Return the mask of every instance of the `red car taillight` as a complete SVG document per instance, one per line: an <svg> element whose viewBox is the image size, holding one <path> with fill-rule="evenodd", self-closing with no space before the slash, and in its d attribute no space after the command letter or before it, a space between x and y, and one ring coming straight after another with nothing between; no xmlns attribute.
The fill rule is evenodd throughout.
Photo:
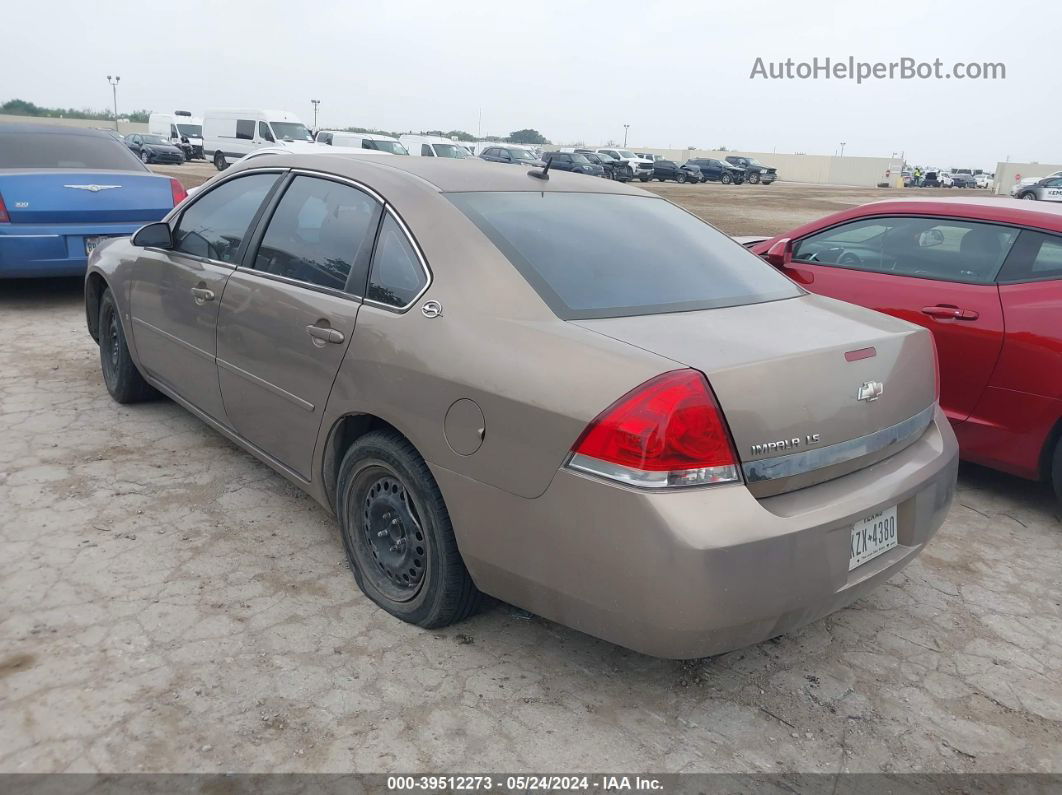
<svg viewBox="0 0 1062 795"><path fill-rule="evenodd" d="M180 181L175 178L170 178L171 190L174 206L175 206L188 196L187 192Z"/></svg>
<svg viewBox="0 0 1062 795"><path fill-rule="evenodd" d="M741 478L735 449L721 411L704 376L693 370L677 370L654 377L621 398L591 422L573 446L568 463L569 468L640 487L661 488L738 482Z"/></svg>
<svg viewBox="0 0 1062 795"><path fill-rule="evenodd" d="M10 217L6 208L2 195L0 195L0 222L6 223L10 221Z"/></svg>

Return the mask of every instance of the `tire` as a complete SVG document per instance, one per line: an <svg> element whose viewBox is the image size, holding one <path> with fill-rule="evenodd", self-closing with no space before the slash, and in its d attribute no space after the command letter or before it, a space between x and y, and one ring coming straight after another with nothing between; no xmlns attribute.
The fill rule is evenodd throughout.
<svg viewBox="0 0 1062 795"><path fill-rule="evenodd" d="M151 162L150 155L146 149L142 149L140 152L140 158L143 163L148 164Z"/></svg>
<svg viewBox="0 0 1062 795"><path fill-rule="evenodd" d="M1023 200L1031 200L1035 201L1037 198L1034 192L1031 191L1027 191L1020 194L1019 198Z"/></svg>
<svg viewBox="0 0 1062 795"><path fill-rule="evenodd" d="M732 184L733 180L732 176L728 173L723 173L720 178L720 182L723 184Z"/></svg>
<svg viewBox="0 0 1062 795"><path fill-rule="evenodd" d="M337 510L347 557L357 584L366 596L387 612L404 621L425 628L443 627L462 620L477 610L481 597L463 563L443 497L425 462L410 443L395 431L374 431L356 440L343 458L337 482Z"/></svg>
<svg viewBox="0 0 1062 795"><path fill-rule="evenodd" d="M146 401L159 397L159 393L145 381L131 358L112 292L107 288L101 297L99 311L99 342L102 371L105 385L112 399L121 404L126 404Z"/></svg>
<svg viewBox="0 0 1062 795"><path fill-rule="evenodd" d="M1062 437L1056 443L1052 464L1052 470L1051 479L1057 499L1062 503Z"/></svg>
<svg viewBox="0 0 1062 795"><path fill-rule="evenodd" d="M675 179L677 183L681 184L685 184L687 181L687 176L685 172L679 171L676 175Z"/></svg>
<svg viewBox="0 0 1062 795"><path fill-rule="evenodd" d="M760 176L758 172L750 172L747 177L747 181L751 184L758 184L760 181Z"/></svg>
<svg viewBox="0 0 1062 795"><path fill-rule="evenodd" d="M225 170L228 164L227 163L224 154L220 150L216 150L213 159L215 167L219 172Z"/></svg>

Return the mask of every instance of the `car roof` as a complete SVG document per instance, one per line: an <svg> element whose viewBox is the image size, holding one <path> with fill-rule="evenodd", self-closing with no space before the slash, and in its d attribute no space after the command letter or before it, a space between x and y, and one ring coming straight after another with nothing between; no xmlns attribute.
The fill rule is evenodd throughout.
<svg viewBox="0 0 1062 795"><path fill-rule="evenodd" d="M40 134L59 133L92 136L103 136L112 137L112 133L92 128L30 123L12 123L0 123L0 133L18 132Z"/></svg>
<svg viewBox="0 0 1062 795"><path fill-rule="evenodd" d="M367 158L356 155L332 154L279 154L254 158L246 164L247 169L273 166L314 170L365 182L371 188L382 190L385 184L399 189L403 186L429 186L437 192L462 192L481 191L504 192L577 192L619 194L656 197L651 193L622 183L558 171L550 171L548 181L529 176L531 169L505 164L493 163L476 158L462 159L414 157Z"/></svg>

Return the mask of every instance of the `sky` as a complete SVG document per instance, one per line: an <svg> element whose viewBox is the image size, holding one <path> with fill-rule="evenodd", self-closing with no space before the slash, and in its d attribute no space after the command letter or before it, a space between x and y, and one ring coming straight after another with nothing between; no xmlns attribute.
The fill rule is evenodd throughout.
<svg viewBox="0 0 1062 795"><path fill-rule="evenodd" d="M845 156L885 156L903 152L911 165L987 168L1002 160L1062 162L1062 74L1057 56L1062 3L1025 0L789 2L626 2L484 2L359 0L176 2L49 0L38 3L8 3L4 10L0 102L15 97L48 106L107 108L112 101L106 74L120 74L119 111L256 107L289 110L313 125L311 98L320 99L319 127L356 126L403 131L463 129L486 137L532 126L555 143L622 143L627 123L629 148L728 148L764 152L834 154L843 140ZM866 80L749 78L757 62L798 61L831 60L943 62L945 72L956 62L1003 63L1005 80Z"/></svg>

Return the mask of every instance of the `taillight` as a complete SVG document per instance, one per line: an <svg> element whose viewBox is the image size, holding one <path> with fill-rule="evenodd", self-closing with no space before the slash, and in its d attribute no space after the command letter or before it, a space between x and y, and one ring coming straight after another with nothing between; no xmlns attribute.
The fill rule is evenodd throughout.
<svg viewBox="0 0 1062 795"><path fill-rule="evenodd" d="M188 196L187 192L180 181L175 178L170 178L173 203L174 207L175 206Z"/></svg>
<svg viewBox="0 0 1062 795"><path fill-rule="evenodd" d="M735 449L721 411L704 376L692 369L668 372L649 380L621 398L591 422L573 446L567 467L639 487L662 488L737 482L741 479Z"/></svg>
<svg viewBox="0 0 1062 795"><path fill-rule="evenodd" d="M10 222L10 217L7 211L2 195L0 195L0 221L5 223Z"/></svg>

